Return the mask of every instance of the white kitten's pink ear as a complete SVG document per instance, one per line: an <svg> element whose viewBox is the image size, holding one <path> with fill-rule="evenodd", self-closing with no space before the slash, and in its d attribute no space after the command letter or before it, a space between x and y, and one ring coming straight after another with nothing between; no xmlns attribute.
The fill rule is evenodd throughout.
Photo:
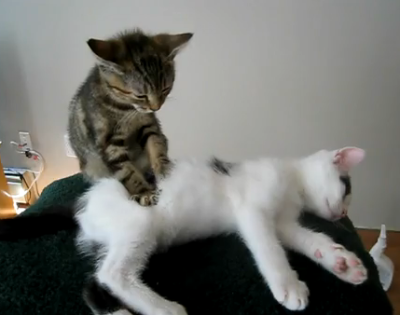
<svg viewBox="0 0 400 315"><path fill-rule="evenodd" d="M340 170L345 171L349 171L352 167L357 165L358 164L364 159L365 155L365 151L362 149L355 147L346 147L341 149L340 149L335 152L334 160L334 164L336 164Z"/></svg>

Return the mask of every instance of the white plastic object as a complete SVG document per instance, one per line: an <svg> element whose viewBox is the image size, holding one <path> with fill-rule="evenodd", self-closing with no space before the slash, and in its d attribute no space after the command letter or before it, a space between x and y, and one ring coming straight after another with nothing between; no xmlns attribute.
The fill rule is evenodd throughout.
<svg viewBox="0 0 400 315"><path fill-rule="evenodd" d="M394 265L390 258L385 255L384 251L386 247L386 225L382 224L379 238L375 244L371 249L369 253L372 257L377 267L381 284L384 290L387 291L392 283L394 271Z"/></svg>

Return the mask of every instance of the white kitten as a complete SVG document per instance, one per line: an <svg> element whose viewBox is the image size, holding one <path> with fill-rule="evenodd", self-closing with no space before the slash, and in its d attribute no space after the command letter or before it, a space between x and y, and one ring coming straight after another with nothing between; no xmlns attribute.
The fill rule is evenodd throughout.
<svg viewBox="0 0 400 315"><path fill-rule="evenodd" d="M239 233L251 251L259 270L272 292L276 300L290 310L302 310L307 306L309 292L305 283L299 280L297 274L289 264L281 244L305 255L318 263L344 281L358 285L367 279L367 271L360 260L353 254L324 234L311 231L299 225L298 218L302 209L307 209L319 216L333 221L346 215L349 203L350 185L348 174L349 169L364 159L364 151L358 148L348 147L333 151L321 151L301 159L261 159L232 164L215 159L211 161L181 160L176 163L170 175L159 183L160 193L158 205L151 208L145 208L130 200L127 192L119 182L113 179L105 179L98 182L81 200L81 210L76 214L81 230L78 240L84 250L93 243L102 245L102 249L96 274L97 281L110 290L127 308L135 310L144 315L186 315L184 307L161 297L142 282L140 276L149 256L156 250L176 244L223 233ZM128 314L127 310L119 310L120 314ZM90 305L94 311L96 306Z"/></svg>

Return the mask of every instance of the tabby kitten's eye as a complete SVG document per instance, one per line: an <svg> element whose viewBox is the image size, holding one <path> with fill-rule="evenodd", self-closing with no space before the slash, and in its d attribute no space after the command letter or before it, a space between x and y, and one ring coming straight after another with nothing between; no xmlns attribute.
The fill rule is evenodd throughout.
<svg viewBox="0 0 400 315"><path fill-rule="evenodd" d="M141 94L137 95L139 94L135 94L134 97L138 99L146 99L147 97L147 95Z"/></svg>
<svg viewBox="0 0 400 315"><path fill-rule="evenodd" d="M112 86L113 89L122 93L128 95L132 94L132 92L124 90L118 87Z"/></svg>

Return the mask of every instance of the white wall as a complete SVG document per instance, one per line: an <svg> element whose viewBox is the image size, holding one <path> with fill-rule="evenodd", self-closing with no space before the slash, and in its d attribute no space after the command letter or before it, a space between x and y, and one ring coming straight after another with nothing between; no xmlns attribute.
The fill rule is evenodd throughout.
<svg viewBox="0 0 400 315"><path fill-rule="evenodd" d="M91 37L103 38L123 29L138 26L151 31L194 32L193 41L178 59L178 74L173 99L160 113L166 134L170 137L172 156L206 156L213 154L233 160L263 155L303 155L319 149L355 145L367 149L367 160L353 173L355 194L351 216L358 226L377 226L382 222L393 228L400 229L400 170L398 163L400 156L400 2L388 0L316 1L218 0L176 0L164 1L104 0L34 1L0 0L0 138L5 143L17 138L17 131L23 129L31 132L35 148L44 154L48 165L40 186L78 171L76 160L65 157L62 141L66 126L68 104L72 95L84 78L93 61L85 41ZM7 144L0 151L6 165L22 164Z"/></svg>

